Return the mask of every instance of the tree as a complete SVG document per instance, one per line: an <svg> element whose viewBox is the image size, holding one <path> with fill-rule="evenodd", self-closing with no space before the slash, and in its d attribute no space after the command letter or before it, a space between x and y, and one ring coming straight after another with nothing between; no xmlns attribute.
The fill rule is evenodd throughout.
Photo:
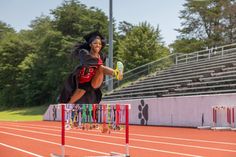
<svg viewBox="0 0 236 157"><path fill-rule="evenodd" d="M15 33L15 30L5 23L1 21L0 22L0 44L2 40L3 42L3 40L6 36L7 34L11 33Z"/></svg>
<svg viewBox="0 0 236 157"><path fill-rule="evenodd" d="M137 67L147 63L158 59L167 55L168 55L168 49L164 47L164 45L161 41L160 31L158 27L156 28L152 27L151 25L146 22L142 22L138 26L134 26L126 35L123 39L118 41L118 46L117 44L118 49L117 51L119 59L124 61L122 62L124 62L126 66L126 70L129 70Z"/></svg>
<svg viewBox="0 0 236 157"><path fill-rule="evenodd" d="M236 42L236 10L236 1L234 0L228 0L224 1L221 1L222 5L222 11L223 9L222 18L222 22L224 25L223 24L224 35L225 43L231 43Z"/></svg>
<svg viewBox="0 0 236 157"><path fill-rule="evenodd" d="M194 51L197 51L205 49L207 47L205 47L206 45L204 40L198 40L194 38L190 39L180 39L174 40L176 41L168 46L174 51L171 52L176 53L190 53Z"/></svg>
<svg viewBox="0 0 236 157"><path fill-rule="evenodd" d="M89 9L84 5L75 0L69 0L71 1L66 1L59 7L51 11L54 18L50 19L50 16L42 16L38 17L31 22L31 30L22 30L18 33L17 33L5 23L0 22L0 29L5 31L0 33L0 59L0 86L2 90L0 92L0 103L9 106L21 106L38 105L51 103L55 103L60 90L66 77L78 63L78 61L74 60L71 55L74 45L82 40L83 36L89 32L97 30L104 34L108 34L107 25L108 27L108 21L105 13L98 9L94 8Z"/></svg>
<svg viewBox="0 0 236 157"><path fill-rule="evenodd" d="M0 58L0 88L2 89L0 95L0 99L2 104L8 105L12 105L17 106L22 105L23 101L22 89L20 88L18 83L19 77L19 72L20 70L19 65L28 53L33 51L36 49L35 48L30 41L25 41L20 38L19 35L12 33L13 34L9 34L1 41Z"/></svg>
<svg viewBox="0 0 236 157"><path fill-rule="evenodd" d="M26 97L25 104L32 104L32 101L37 102L41 104L48 103L55 103L60 89L67 74L74 68L77 63L72 60L71 51L76 41L76 39L69 36L65 36L59 31L54 29L53 22L47 17L42 16L31 23L32 31L25 33L26 36L31 38L37 45L37 50L35 54L29 54L29 58L25 58L26 61L33 57L34 61L33 66L28 66L32 68L21 71L22 85L24 89ZM34 81L34 84L30 83Z"/></svg>
<svg viewBox="0 0 236 157"><path fill-rule="evenodd" d="M119 22L119 24L118 28L119 32L118 33L123 36L124 36L133 29L134 26L130 23L126 21L121 21L123 22Z"/></svg>
<svg viewBox="0 0 236 157"><path fill-rule="evenodd" d="M97 30L104 34L108 34L107 28L108 24L108 19L104 12L103 12L99 9L93 7L89 9L78 1L76 0L68 0L70 1L65 1L62 5L51 12L51 13L55 18L54 23L58 31L61 31L63 35L69 35L76 38L78 37L82 37L88 33L94 30Z"/></svg>
<svg viewBox="0 0 236 157"><path fill-rule="evenodd" d="M201 40L205 41L205 42L208 47L217 46L227 43L230 41L232 42L232 33L236 31L232 27L235 26L235 20L233 20L236 14L235 9L235 1L229 0L216 0L198 1L188 0L184 5L184 9L180 13L180 19L184 21L181 24L182 28L176 30L180 33L179 39L190 39Z"/></svg>

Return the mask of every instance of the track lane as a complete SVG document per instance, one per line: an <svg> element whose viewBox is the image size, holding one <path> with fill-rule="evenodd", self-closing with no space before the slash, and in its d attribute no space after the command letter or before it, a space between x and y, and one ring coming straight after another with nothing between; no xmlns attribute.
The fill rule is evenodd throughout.
<svg viewBox="0 0 236 157"><path fill-rule="evenodd" d="M217 148L222 149L226 149L232 147L230 148L234 149L236 145L236 143L229 142L213 141L206 140L202 140L196 139L198 140L192 139L180 138L161 136L145 135L137 134L131 134L130 140L133 141L144 142L157 143L175 145L185 146L189 147L187 146L189 143L191 148L195 146L191 146L191 144L196 143L201 143L201 144L203 148L205 143L207 145L210 147L212 147L211 143L212 144ZM100 136L101 140L103 137L112 138L113 140L118 138L118 139L124 140L124 133L116 132L111 133L114 135L102 134L97 131L90 131L92 130L87 131L83 131L75 129L72 131L67 131L67 134L75 134L89 136L97 136L99 137L95 137L99 139ZM39 127L41 128L31 125L29 126L25 126L25 127L35 129L42 130L40 129L47 130L58 131L59 134L58 126L56 130L56 128L45 128ZM178 144L175 144L176 141L178 141ZM14 127L16 127L16 125L11 125ZM19 127L23 127L24 126L17 126ZM218 144L218 148L217 146Z"/></svg>
<svg viewBox="0 0 236 157"><path fill-rule="evenodd" d="M211 150L213 151L212 153L208 151L205 152L204 149L195 149L195 148L192 150L187 147L186 147L180 148L184 150L184 152L181 152L179 151L180 147L180 146L175 147L177 148L171 148L167 142L171 142L173 143L174 142L169 140L176 140L177 138L178 143L181 141L185 141L185 142L190 140L192 143L194 140L199 141L198 139L191 139L181 138L181 137L178 133L176 138L176 136L173 136L173 133L167 132L168 136L160 136L161 133L162 135L162 128L160 129L158 128L160 132L158 132L157 136L154 135L153 130L155 127L150 127L152 130L150 130L150 134L146 134L148 136L141 136L145 134L143 134L143 130L139 128L139 129L140 130L136 129L136 132L132 132L130 133L131 137L131 139L135 139L133 138L138 136L140 141L138 142L134 140L131 140L131 146L130 151L131 153L135 153L139 147L144 147L150 150L147 151L151 151L155 152L159 150L159 154L160 152L164 153L160 156L172 156L171 151L169 151L173 149L173 151L177 152L175 155L175 156L179 156L177 153L179 152L183 155L185 151L190 152L193 154L194 151L198 153L198 154L201 153L201 155L211 156L215 151L216 150ZM232 138L232 134L230 134L234 132L227 132L227 134L229 134L231 138L226 138L227 140L224 139L222 143L222 141L210 141L206 138L202 138L202 136L199 137L202 139L206 139L204 140L199 140L201 141L205 141L201 143L219 143L222 145L230 145L231 143L231 148L235 148L235 145L234 140L230 139ZM39 129L45 128L52 129L52 128L58 130L57 132L59 133L60 125L59 126L57 122L55 126L55 124L51 122L49 124L48 122L44 125L40 127L39 126L39 125L35 125L30 123L20 123L22 124L27 126L27 125L36 127ZM66 133L71 136L75 136L77 137L84 138L92 136L92 133L93 135L95 131L82 131L87 133L83 135L82 135L75 131L71 132L70 131ZM105 136L109 138L104 138L105 141L110 142L110 140L111 138L113 142L114 140L115 139L110 137L106 135ZM167 140L166 143L161 143L158 145L152 143L154 142L163 142L159 140ZM121 133L114 133L116 137L125 136ZM142 152L142 154L146 154L145 151L145 149L142 150L144 151L140 151L140 149L137 154L140 155L140 152ZM226 156L232 155L232 153L227 153L223 152L223 154L228 155ZM165 152L166 148L162 146L165 145L167 144L167 150L169 150ZM15 124L19 124L17 123L5 123L11 125ZM174 130L176 131L175 129L184 130L183 128L175 128ZM150 128L145 126L145 130L147 130ZM222 154L218 151L217 156ZM199 132L203 132L199 130L195 130ZM149 142L151 141L150 138L151 138L153 142ZM164 128L167 130L170 128ZM44 133L47 130L43 130ZM69 141L72 139L68 140L68 139L65 141ZM112 148L114 147L108 146L106 146ZM40 123L40 125L42 124L44 124L45 123ZM30 129L35 129L33 128L27 128ZM190 132L195 129L190 130ZM189 132L185 132L188 134L189 134ZM148 146L145 144L146 143L149 145ZM155 150L151 150L153 149L153 146ZM145 139L142 139L140 137L144 138ZM96 139L97 139L96 135L95 138ZM147 140L146 142L145 141L143 140ZM137 126L134 127L137 128ZM54 133L56 132L54 131L53 131ZM170 136L171 134L172 136L172 137ZM159 138L155 138L155 137L157 137ZM158 141L155 140L158 139ZM235 154L235 153L233 154L234 156ZM187 131L189 130L188 128ZM139 133L141 132L142 134ZM224 134L226 133L225 131ZM149 138L147 139L146 139L145 138ZM119 139L122 140L124 139Z"/></svg>
<svg viewBox="0 0 236 157"><path fill-rule="evenodd" d="M81 145L84 147L92 148L91 147L91 146L99 150L103 150L106 152L110 152L112 151L124 153L124 145L119 144L115 143L106 142L94 140L93 141L92 145L91 143L91 139L86 140L85 138L84 141L81 141L81 139L78 141L76 141L68 140L66 147L67 147L70 145ZM196 155L187 154L183 153L175 152L171 152L167 150L160 150L152 148L141 147L135 146L131 146L131 147L130 151L132 155L137 154L134 156L144 156L140 154L140 150L141 150L142 154L146 154L147 156L154 155L156 154L154 153L163 154L162 156L167 156L165 155L172 156L177 156L175 155L182 156L187 156L196 157ZM37 139L34 137L31 136L35 136L42 138L44 138L40 135L40 137L39 134L47 134L47 133L33 131L31 130L25 130L27 133L19 131L19 130L23 130L21 129L17 129L15 128L13 132L16 132L18 136L20 133L21 135L19 136L22 136L27 137L21 134L25 134L31 138ZM136 154L135 152L132 154L133 149L131 148L135 148L136 149ZM28 132L33 132L38 134L34 135L31 133ZM57 135L56 135L54 136L61 137ZM78 138L73 137L73 138L78 139ZM103 146L105 145L110 145L108 146ZM119 146L119 149L116 147ZM52 140L53 138L49 139ZM139 150L138 153L137 150L138 150ZM7 128L10 129L12 128ZM52 135L54 134L49 134ZM95 144L98 143L100 144ZM69 138L71 138L70 136ZM68 139L68 136L67 137Z"/></svg>
<svg viewBox="0 0 236 157"><path fill-rule="evenodd" d="M0 156L3 157L6 155L4 154L11 154L11 156L24 157L28 156L37 157L44 157L38 154L33 153L29 151L24 150L17 147L12 146L4 143L0 143ZM3 153L4 152L6 153Z"/></svg>

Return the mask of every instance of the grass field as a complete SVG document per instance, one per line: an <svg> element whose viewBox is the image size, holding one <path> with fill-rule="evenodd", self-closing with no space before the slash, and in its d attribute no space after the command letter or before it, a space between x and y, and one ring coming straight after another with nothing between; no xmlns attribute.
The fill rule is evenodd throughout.
<svg viewBox="0 0 236 157"><path fill-rule="evenodd" d="M0 121L37 121L42 120L43 115L46 110L49 107L45 105L42 106L33 107L21 108L15 108L0 110Z"/></svg>

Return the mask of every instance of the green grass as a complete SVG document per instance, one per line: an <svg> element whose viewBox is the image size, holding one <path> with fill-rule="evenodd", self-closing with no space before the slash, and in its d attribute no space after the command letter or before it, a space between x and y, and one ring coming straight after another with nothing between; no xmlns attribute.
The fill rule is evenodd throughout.
<svg viewBox="0 0 236 157"><path fill-rule="evenodd" d="M4 109L0 110L0 121L41 121L43 119L43 115L48 107L49 106L44 105L42 106L32 107L22 108L18 108Z"/></svg>

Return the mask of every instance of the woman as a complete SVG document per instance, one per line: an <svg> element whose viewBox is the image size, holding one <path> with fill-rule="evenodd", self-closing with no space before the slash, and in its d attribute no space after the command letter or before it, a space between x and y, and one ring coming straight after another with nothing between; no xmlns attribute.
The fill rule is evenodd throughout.
<svg viewBox="0 0 236 157"><path fill-rule="evenodd" d="M73 87L72 92L70 90L70 94L66 93L69 100L66 102L62 100L63 96L63 91L60 97L60 102L73 104L76 103L85 103L89 104L94 103L100 103L102 94L100 88L104 79L104 75L115 76L120 81L123 77L123 64L119 61L115 70L103 65L105 59L104 55L102 55L101 51L105 45L105 41L102 35L98 32L92 32L83 38L87 41L83 45L79 45L74 51L75 55L79 57L80 64L72 74L69 78L70 83L77 88Z"/></svg>

